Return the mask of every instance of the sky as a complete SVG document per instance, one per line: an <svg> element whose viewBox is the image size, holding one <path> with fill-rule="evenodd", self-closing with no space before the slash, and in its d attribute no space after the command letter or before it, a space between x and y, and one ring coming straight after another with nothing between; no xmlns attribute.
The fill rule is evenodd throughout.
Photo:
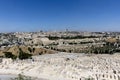
<svg viewBox="0 0 120 80"><path fill-rule="evenodd" d="M31 31L37 31L41 30L46 31L59 31L67 29L69 30L86 31L120 31L120 0L0 0L0 32L12 32Z"/></svg>

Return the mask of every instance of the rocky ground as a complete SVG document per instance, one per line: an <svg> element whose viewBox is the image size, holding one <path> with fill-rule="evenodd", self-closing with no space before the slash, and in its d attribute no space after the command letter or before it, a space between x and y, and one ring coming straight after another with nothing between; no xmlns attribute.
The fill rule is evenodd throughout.
<svg viewBox="0 0 120 80"><path fill-rule="evenodd" d="M68 53L58 53L56 54L46 54L39 56L33 56L33 59L31 60L19 60L13 61L10 59L3 59L2 63L0 65L0 73L9 74L22 74L27 76L31 76L33 77L46 79L51 80L88 80L86 79L95 80L120 80L120 57L119 53L117 54L110 55L106 54L97 54L99 55L91 54L92 55L88 54Z"/></svg>

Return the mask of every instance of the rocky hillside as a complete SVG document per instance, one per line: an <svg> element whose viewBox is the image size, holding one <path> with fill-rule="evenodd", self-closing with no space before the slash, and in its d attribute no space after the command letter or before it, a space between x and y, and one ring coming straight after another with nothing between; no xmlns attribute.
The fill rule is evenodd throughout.
<svg viewBox="0 0 120 80"><path fill-rule="evenodd" d="M34 55L48 54L52 54L57 52L55 51L43 48L38 48L26 46L14 46L12 47L6 48L2 50L0 50L0 56L4 55L4 52L10 52L15 55L18 56L20 51L21 50L26 53Z"/></svg>

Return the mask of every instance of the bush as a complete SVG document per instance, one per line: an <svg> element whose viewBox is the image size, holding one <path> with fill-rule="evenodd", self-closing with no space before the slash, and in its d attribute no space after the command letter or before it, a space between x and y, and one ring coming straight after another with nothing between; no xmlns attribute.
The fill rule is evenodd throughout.
<svg viewBox="0 0 120 80"><path fill-rule="evenodd" d="M84 80L94 80L94 78L87 78Z"/></svg>
<svg viewBox="0 0 120 80"><path fill-rule="evenodd" d="M14 55L13 56L12 52L3 52L5 53L5 57L8 58L16 59L18 57Z"/></svg>
<svg viewBox="0 0 120 80"><path fill-rule="evenodd" d="M28 49L31 53L32 51L32 50L29 46Z"/></svg>
<svg viewBox="0 0 120 80"><path fill-rule="evenodd" d="M35 50L35 48L33 48L33 53Z"/></svg>
<svg viewBox="0 0 120 80"><path fill-rule="evenodd" d="M11 79L12 80L35 80L30 77L27 77L23 75L19 74L18 77Z"/></svg>
<svg viewBox="0 0 120 80"><path fill-rule="evenodd" d="M30 59L32 55L33 54L29 54L24 52L20 49L19 56L18 55L19 59L23 60L24 59Z"/></svg>

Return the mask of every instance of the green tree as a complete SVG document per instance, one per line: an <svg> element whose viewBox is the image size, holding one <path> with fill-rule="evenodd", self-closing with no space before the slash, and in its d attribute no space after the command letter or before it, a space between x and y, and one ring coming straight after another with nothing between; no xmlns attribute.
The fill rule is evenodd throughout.
<svg viewBox="0 0 120 80"><path fill-rule="evenodd" d="M5 53L5 57L8 58L16 59L18 57L14 55L13 56L12 52L3 52Z"/></svg>
<svg viewBox="0 0 120 80"><path fill-rule="evenodd" d="M27 59L31 58L32 54L29 54L22 51L21 48L19 48L20 52L19 53L19 57L18 55L19 59L24 60L22 59Z"/></svg>
<svg viewBox="0 0 120 80"><path fill-rule="evenodd" d="M32 51L32 50L29 46L28 49L31 53Z"/></svg>

